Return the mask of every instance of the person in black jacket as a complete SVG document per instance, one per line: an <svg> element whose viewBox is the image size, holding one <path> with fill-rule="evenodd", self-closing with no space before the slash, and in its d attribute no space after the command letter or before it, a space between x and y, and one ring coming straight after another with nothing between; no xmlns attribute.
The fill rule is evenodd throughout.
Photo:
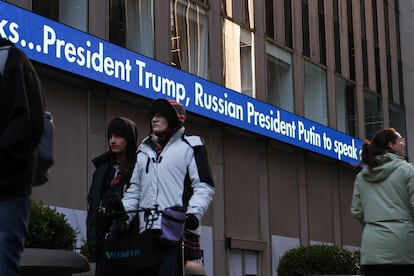
<svg viewBox="0 0 414 276"><path fill-rule="evenodd" d="M32 185L36 174L36 150L42 134L44 125L44 93L42 85L31 62L25 54L12 43L5 39L0 39L0 174L0 274L9 276L20 275L19 263L24 247L30 210L30 198Z"/></svg>
<svg viewBox="0 0 414 276"><path fill-rule="evenodd" d="M135 161L137 141L137 132L135 123L128 118L118 117L109 122L107 133L109 150L105 153L92 160L96 168L88 195L87 236L88 245L91 255L96 261L96 270L95 275L114 275L113 273L120 275L118 271L110 271L101 267L100 262L102 258L103 250L102 246L105 235L109 232L114 218L110 216L112 211L121 211L117 209L121 203L121 199L124 191L127 187L134 167Z"/></svg>

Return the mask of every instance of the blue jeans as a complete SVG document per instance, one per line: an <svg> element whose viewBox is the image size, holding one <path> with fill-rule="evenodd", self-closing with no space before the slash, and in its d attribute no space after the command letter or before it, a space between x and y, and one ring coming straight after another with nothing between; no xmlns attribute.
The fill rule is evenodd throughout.
<svg viewBox="0 0 414 276"><path fill-rule="evenodd" d="M27 228L30 209L30 197L21 197L16 199L4 201L0 201L0 276L14 276L20 275L20 260L24 247L25 240L27 232Z"/></svg>

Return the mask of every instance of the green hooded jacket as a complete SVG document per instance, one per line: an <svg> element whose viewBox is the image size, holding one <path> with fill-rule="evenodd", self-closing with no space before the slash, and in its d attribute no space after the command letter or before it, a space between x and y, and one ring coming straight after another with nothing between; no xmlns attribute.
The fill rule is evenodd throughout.
<svg viewBox="0 0 414 276"><path fill-rule="evenodd" d="M352 215L363 225L363 230L361 244L361 265L374 264L414 264L414 225L413 221L414 215L414 166L406 161L401 156L390 152L377 157L380 161L381 165L370 170L366 167L361 170L355 179L351 210Z"/></svg>

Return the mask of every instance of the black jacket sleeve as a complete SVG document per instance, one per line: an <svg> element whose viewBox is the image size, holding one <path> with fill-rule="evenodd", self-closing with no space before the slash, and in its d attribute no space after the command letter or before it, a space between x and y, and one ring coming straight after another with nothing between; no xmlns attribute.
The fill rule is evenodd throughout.
<svg viewBox="0 0 414 276"><path fill-rule="evenodd" d="M39 79L33 66L30 61L21 50L14 47L10 48L2 80L1 99L5 108L0 112L4 112L2 126L0 133L0 164L15 164L20 165L30 158L37 146L41 137L43 131L44 117L44 91Z"/></svg>

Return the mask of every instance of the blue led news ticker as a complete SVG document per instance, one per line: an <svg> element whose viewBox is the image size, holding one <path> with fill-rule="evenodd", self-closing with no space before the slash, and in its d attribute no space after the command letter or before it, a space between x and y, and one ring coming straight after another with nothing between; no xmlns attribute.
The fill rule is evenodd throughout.
<svg viewBox="0 0 414 276"><path fill-rule="evenodd" d="M33 60L128 91L135 94L152 99L163 97L173 98L185 105L187 110L218 121L241 128L277 140L281 141L352 164L358 163L362 141L358 139L260 101L211 82L110 43L98 38L4 2L0 2L0 35L9 39L27 54Z"/></svg>

